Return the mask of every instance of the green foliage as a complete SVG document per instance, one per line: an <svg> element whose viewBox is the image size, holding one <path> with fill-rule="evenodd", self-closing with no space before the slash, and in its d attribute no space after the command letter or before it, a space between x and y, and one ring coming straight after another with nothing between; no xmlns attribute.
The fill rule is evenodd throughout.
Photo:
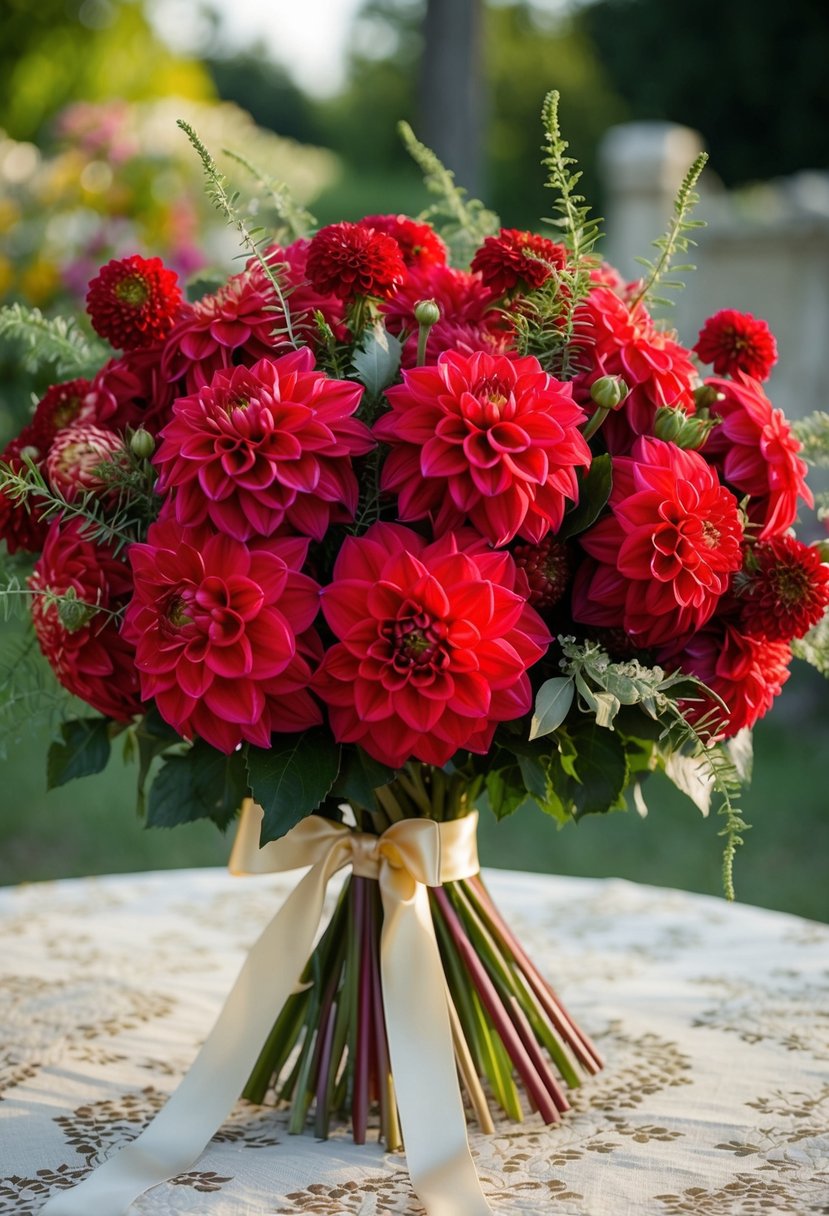
<svg viewBox="0 0 829 1216"><path fill-rule="evenodd" d="M559 229L561 238L571 253L574 265L585 273L584 261L593 251L601 233L599 221L591 216L591 208L578 188L583 173L576 168L577 161L568 155L569 143L562 138L559 121L559 92L553 89L546 95L542 108L542 119L545 136L543 164L547 171L546 187L555 192L554 216L547 221ZM585 293L586 287L580 292L579 299Z"/></svg>
<svg viewBox="0 0 829 1216"><path fill-rule="evenodd" d="M280 222L280 226L272 234L273 240L292 242L309 234L318 225L315 217L306 209L296 202L287 184L254 165L247 157L230 149L224 149L224 154L239 164L254 178L258 191L268 194L272 206Z"/></svg>
<svg viewBox="0 0 829 1216"><path fill-rule="evenodd" d="M294 347L300 345L294 332L287 296L279 278L280 266L266 255L267 246L272 243L272 235L259 227L249 225L238 209L239 193L232 190L225 174L221 172L212 156L191 125L179 118L177 125L184 132L201 161L205 178L205 189L208 198L219 213L223 215L228 225L236 229L243 247L259 264L274 291L278 301L281 325L275 326L274 336L281 335Z"/></svg>
<svg viewBox="0 0 829 1216"><path fill-rule="evenodd" d="M422 172L427 189L437 197L437 201L423 213L422 217L433 223L451 250L455 266L468 266L475 251L485 238L499 230L499 219L477 199L467 199L465 190L455 184L453 173L445 167L435 153L418 140L408 122L402 121L398 125L398 131L405 147Z"/></svg>
<svg viewBox="0 0 829 1216"><path fill-rule="evenodd" d="M561 676L546 680L537 693L529 737L531 741L552 733L562 725L572 705L575 694L575 683L572 677Z"/></svg>
<svg viewBox="0 0 829 1216"><path fill-rule="evenodd" d="M581 533L593 524L604 509L609 499L612 488L612 459L607 453L593 457L588 472L579 471L579 493L578 502L565 516L561 528L557 534L557 539L566 540Z"/></svg>
<svg viewBox="0 0 829 1216"><path fill-rule="evenodd" d="M51 671L41 653L28 616L24 632L5 640L0 655L0 758L5 759L11 742L17 743L24 734L34 731L45 724L52 729L71 711L85 708L75 701L63 687L57 684Z"/></svg>
<svg viewBox="0 0 829 1216"><path fill-rule="evenodd" d="M147 811L146 798L146 785L154 760L172 748L182 745L183 741L177 734L161 717L153 705L131 732L130 736L133 740L138 762L137 793L137 810L139 815L144 817Z"/></svg>
<svg viewBox="0 0 829 1216"><path fill-rule="evenodd" d="M586 716L577 718L575 722L562 730L550 775L553 793L563 806L565 812L577 820L588 814L596 814L624 808L624 794L629 774L625 746L619 735L603 728L595 719Z"/></svg>
<svg viewBox="0 0 829 1216"><path fill-rule="evenodd" d="M680 273L696 269L692 264L673 265L673 260L677 254L684 254L697 243L688 234L706 225L704 221L691 219L690 215L700 199L695 188L708 159L707 152L698 155L684 177L673 204L673 216L665 234L653 242L660 256L654 261L643 258L636 259L645 269L646 275L639 290L633 298L630 305L633 310L639 302L672 306L674 302L668 298L657 296L655 292L658 286L677 290L685 286L681 279L670 279L666 277L669 273Z"/></svg>
<svg viewBox="0 0 829 1216"><path fill-rule="evenodd" d="M794 656L807 662L829 680L829 613L802 638L795 639L791 645Z"/></svg>
<svg viewBox="0 0 829 1216"><path fill-rule="evenodd" d="M198 740L182 754L170 756L165 759L151 787L148 800L146 826L169 828L201 819L211 819L222 831L232 822L248 792L247 776L241 751L226 756L202 741Z"/></svg>
<svg viewBox="0 0 829 1216"><path fill-rule="evenodd" d="M331 797L347 801L353 805L365 808L372 808L374 804L374 790L390 783L395 777L396 771L372 758L359 745L345 745L341 750L341 762L339 772L330 792Z"/></svg>
<svg viewBox="0 0 829 1216"><path fill-rule="evenodd" d="M51 789L65 784L71 780L101 772L106 768L110 755L110 720L102 717L69 720L60 727L60 738L52 743L48 751L47 766L47 788Z"/></svg>
<svg viewBox="0 0 829 1216"><path fill-rule="evenodd" d="M317 809L330 792L339 772L340 750L326 730L316 728L299 734L275 736L272 748L266 750L250 746L247 750L247 772L252 795L264 812L261 833L261 845L283 836L303 818Z"/></svg>
<svg viewBox="0 0 829 1216"><path fill-rule="evenodd" d="M21 350L21 363L26 371L35 374L44 367L51 368L56 379L60 380L76 378L97 371L112 352L102 343L87 336L73 318L46 318L38 308L28 308L17 302L0 308L0 339L16 344Z"/></svg>
<svg viewBox="0 0 829 1216"><path fill-rule="evenodd" d="M801 456L810 464L817 467L829 467L829 413L818 410L802 419L793 421L792 429L802 446Z"/></svg>
<svg viewBox="0 0 829 1216"><path fill-rule="evenodd" d="M352 363L356 377L365 387L370 402L378 402L384 391L395 379L399 371L402 349L402 344L398 338L388 333L381 321L379 321L364 331L359 343L354 349Z"/></svg>

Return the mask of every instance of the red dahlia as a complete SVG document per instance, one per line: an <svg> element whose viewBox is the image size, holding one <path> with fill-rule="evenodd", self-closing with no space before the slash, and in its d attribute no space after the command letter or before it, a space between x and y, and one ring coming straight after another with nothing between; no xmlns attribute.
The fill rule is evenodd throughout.
<svg viewBox="0 0 829 1216"><path fill-rule="evenodd" d="M374 524L363 537L346 539L338 556L331 585L323 589L323 611L329 627L340 640L327 651L313 686L326 703L335 740L359 743L373 758L397 768L411 757L442 766L461 748L486 753L497 723L518 718L532 707L532 692L526 671L544 654L551 637L540 618L516 589L516 568L508 552L491 552L483 541L448 534L433 544L400 525Z"/></svg>
<svg viewBox="0 0 829 1216"><path fill-rule="evenodd" d="M549 279L552 274L565 268L567 261L567 250L564 246L532 232L502 228L496 236L487 237L474 256L471 266L472 271L479 273L484 284L499 297L518 289L533 291Z"/></svg>
<svg viewBox="0 0 829 1216"><path fill-rule="evenodd" d="M733 310L722 310L706 320L693 349L703 363L712 364L715 374L721 376L732 375L736 372L743 372L759 381L765 381L777 360L777 348L775 339L766 322L751 315Z"/></svg>
<svg viewBox="0 0 829 1216"><path fill-rule="evenodd" d="M124 457L125 452L123 440L113 432L90 424L80 423L63 429L55 438L46 460L46 475L51 487L69 501L86 492L101 494L111 492L112 484L102 473L102 467Z"/></svg>
<svg viewBox="0 0 829 1216"><path fill-rule="evenodd" d="M520 544L513 549L513 557L518 568L524 571L529 587L528 602L539 610L553 607L562 599L568 588L573 573L574 565L570 547L565 542L556 540L548 535L537 545Z"/></svg>
<svg viewBox="0 0 829 1216"><path fill-rule="evenodd" d="M108 548L91 539L86 521L75 519L67 523L52 522L29 584L33 592L32 617L40 648L62 685L103 715L125 722L141 709L134 649L120 634L116 617L133 591L129 567Z"/></svg>
<svg viewBox="0 0 829 1216"><path fill-rule="evenodd" d="M811 508L815 502L805 479L808 465L797 455L802 449L782 411L774 408L758 382L741 372L736 372L734 380L712 379L705 382L721 396L713 410L723 420L712 431L703 449L705 457L720 469L724 480L740 495L751 495L747 513L752 522L760 526L759 538L764 540L785 533L796 519L798 498Z"/></svg>
<svg viewBox="0 0 829 1216"><path fill-rule="evenodd" d="M742 532L737 502L698 453L652 438L639 439L630 457L614 457L610 514L578 538L589 557L577 571L572 598L573 618L585 624L611 628L621 626L640 647L664 645L698 631L716 611L720 598L728 591L732 575L742 564L741 544Z"/></svg>
<svg viewBox="0 0 829 1216"><path fill-rule="evenodd" d="M36 497L29 495L25 501L16 501L5 491L0 490L0 539L5 541L8 552L12 554L18 551L37 552L42 548L49 525L42 518L42 507ZM37 443L38 437L31 423L14 439L8 444L0 456L0 464L7 466L11 472L18 474L25 470L24 455L29 457L41 469L43 464L42 453Z"/></svg>
<svg viewBox="0 0 829 1216"><path fill-rule="evenodd" d="M663 406L678 407L691 414L695 412L693 388L697 380L697 373L688 351L676 342L671 334L657 330L641 302L632 309L608 287L596 287L576 309L576 349L581 363L588 368L574 379L575 398L591 409L590 386L605 375L621 376L631 390L623 406L607 417L602 427L602 436L611 452L616 455L627 454L637 436L652 433L656 411Z"/></svg>
<svg viewBox="0 0 829 1216"><path fill-rule="evenodd" d="M135 429L142 427L154 434L169 418L169 411L174 395L172 386L163 375L161 365L162 345L126 352L121 356L111 360L97 372L91 384L85 403L90 412L89 420L110 429L122 432L128 427ZM85 413L82 420L88 420Z"/></svg>
<svg viewBox="0 0 829 1216"><path fill-rule="evenodd" d="M443 241L429 225L415 220L405 215L384 215L369 215L359 221L360 225L393 238L397 244L405 264L407 268L417 267L422 268L432 265L445 265L447 258L447 250Z"/></svg>
<svg viewBox="0 0 829 1216"><path fill-rule="evenodd" d="M561 525L567 500L578 500L577 468L590 466L590 451L578 428L585 413L572 401L570 387L547 375L534 357L512 359L479 351L468 356L446 351L434 365L403 372L403 383L386 390L391 409L374 425L375 436L392 446L381 475L381 489L398 493L401 520L431 518L437 534L458 528L468 519L493 545L504 545L517 536L536 543Z"/></svg>
<svg viewBox="0 0 829 1216"><path fill-rule="evenodd" d="M720 723L717 738L730 738L744 728L750 728L767 713L789 676L788 667L792 657L790 644L779 641L770 641L746 635L736 623L717 617L690 639L681 653L674 651L659 658L665 667L680 667L682 671L695 676L716 694L727 707L727 714L723 714L722 705L708 697L684 703L682 711L692 724L715 713Z"/></svg>
<svg viewBox="0 0 829 1216"><path fill-rule="evenodd" d="M118 349L131 350L149 346L165 338L173 327L182 305L182 297L175 272L166 268L159 257L147 259L133 255L123 259L112 259L90 282L86 300L88 313L95 331Z"/></svg>
<svg viewBox="0 0 829 1216"><path fill-rule="evenodd" d="M308 692L312 666L322 654L319 639L312 627L319 605L318 584L301 572L309 542L299 538L260 541L250 546L204 527L189 529L169 520L151 525L146 544L133 544L128 552L135 579L135 595L127 610L122 633L136 648L135 662L145 700L154 699L161 717L186 738L197 736L229 755L243 739L268 748L273 732L298 732L320 722L321 711Z"/></svg>
<svg viewBox="0 0 829 1216"><path fill-rule="evenodd" d="M746 633L772 641L787 641L804 636L810 628L821 620L829 604L829 569L816 548L802 543L788 534L757 543L749 550L746 573L739 601L742 607L741 626Z"/></svg>
<svg viewBox="0 0 829 1216"><path fill-rule="evenodd" d="M405 278L406 268L397 242L390 236L358 223L341 222L322 228L311 240L307 258L306 269L310 283L321 292L334 295L346 301L368 296L384 299L390 298Z"/></svg>
<svg viewBox="0 0 829 1216"><path fill-rule="evenodd" d="M90 381L85 379L77 379L72 381L50 386L36 407L30 426L36 445L44 456L59 431L75 422L96 420L94 408L87 398L92 386Z"/></svg>
<svg viewBox="0 0 829 1216"><path fill-rule="evenodd" d="M164 428L154 463L161 470L157 486L160 493L172 492L172 510L178 522L193 526L209 519L217 529L239 539L273 535L285 522L300 533L322 539L330 522L350 522L357 505L358 487L351 459L375 446L367 426L352 417L360 403L363 387L350 381L336 381L315 370L313 353L306 347L273 360L263 359L250 368L237 367L216 373L210 386L174 402L172 421Z"/></svg>

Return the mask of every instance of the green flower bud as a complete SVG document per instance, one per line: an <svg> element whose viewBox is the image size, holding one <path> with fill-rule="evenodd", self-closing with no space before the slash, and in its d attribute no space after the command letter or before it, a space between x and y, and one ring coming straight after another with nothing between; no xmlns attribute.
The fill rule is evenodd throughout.
<svg viewBox="0 0 829 1216"><path fill-rule="evenodd" d="M142 428L134 432L130 439L130 447L133 455L140 459L148 459L153 455L156 445L155 440L151 434Z"/></svg>
<svg viewBox="0 0 829 1216"><path fill-rule="evenodd" d="M418 325L431 327L440 320L441 314L440 308L434 299L425 299L417 302L414 309L414 316Z"/></svg>
<svg viewBox="0 0 829 1216"><path fill-rule="evenodd" d="M655 412L654 433L658 439L673 443L677 446L686 450L698 450L704 446L710 432L717 423L716 419L688 415L681 409L669 407L661 407Z"/></svg>
<svg viewBox="0 0 829 1216"><path fill-rule="evenodd" d="M698 412L709 411L724 399L725 395L712 387L704 384L697 387L694 391L694 396L697 409Z"/></svg>
<svg viewBox="0 0 829 1216"><path fill-rule="evenodd" d="M624 380L618 376L603 376L596 380L591 387L591 398L596 405L605 410L614 410L620 407L629 394L629 388Z"/></svg>

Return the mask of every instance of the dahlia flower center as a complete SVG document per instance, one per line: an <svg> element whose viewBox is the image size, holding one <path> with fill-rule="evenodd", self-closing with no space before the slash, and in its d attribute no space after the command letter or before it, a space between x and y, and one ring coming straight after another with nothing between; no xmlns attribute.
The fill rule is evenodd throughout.
<svg viewBox="0 0 829 1216"><path fill-rule="evenodd" d="M446 637L447 627L443 621L432 618L429 613L421 611L413 615L388 622L381 629L393 646L392 662L396 669L403 671L413 668L437 666L441 667L446 665L448 658L442 645Z"/></svg>
<svg viewBox="0 0 829 1216"><path fill-rule="evenodd" d="M189 606L187 598L179 593L175 593L168 601L164 611L166 621L176 629L180 629L193 622L193 618L189 614L188 610Z"/></svg>
<svg viewBox="0 0 829 1216"><path fill-rule="evenodd" d="M57 429L62 429L76 419L81 409L82 402L80 396L74 396L67 399L63 402L54 410L53 417L53 421Z"/></svg>
<svg viewBox="0 0 829 1216"><path fill-rule="evenodd" d="M777 603L786 610L790 610L799 606L808 598L810 587L809 578L806 570L801 567L791 566L779 566L774 570L771 582Z"/></svg>
<svg viewBox="0 0 829 1216"><path fill-rule="evenodd" d="M497 422L500 418L502 409L508 402L510 395L510 388L499 376L488 376L480 379L473 388L472 392L484 408L486 420L490 422Z"/></svg>
<svg viewBox="0 0 829 1216"><path fill-rule="evenodd" d="M705 519L701 521L702 539L708 548L714 548L719 545L721 536L720 531L714 523L709 519Z"/></svg>
<svg viewBox="0 0 829 1216"><path fill-rule="evenodd" d="M139 308L145 304L149 297L149 288L143 277L136 275L132 275L125 278L115 286L114 292L119 301L131 307Z"/></svg>

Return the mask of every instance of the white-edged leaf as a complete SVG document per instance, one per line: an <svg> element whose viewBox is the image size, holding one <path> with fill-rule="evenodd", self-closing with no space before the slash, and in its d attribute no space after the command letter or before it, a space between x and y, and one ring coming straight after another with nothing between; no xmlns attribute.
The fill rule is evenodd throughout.
<svg viewBox="0 0 829 1216"><path fill-rule="evenodd" d="M711 767L703 756L690 756L675 752L667 757L664 767L665 774L679 790L694 802L705 818L709 814L714 783Z"/></svg>
<svg viewBox="0 0 829 1216"><path fill-rule="evenodd" d="M747 784L751 781L753 766L753 741L752 730L747 727L742 729L725 743L725 748L732 763L737 771L740 781Z"/></svg>
<svg viewBox="0 0 829 1216"><path fill-rule="evenodd" d="M649 811L642 792L641 782L634 782L632 789L632 795L635 808L640 817L644 819L648 816Z"/></svg>
<svg viewBox="0 0 829 1216"><path fill-rule="evenodd" d="M573 678L561 676L549 679L540 687L536 700L529 738L533 740L550 734L562 724L573 702L575 690Z"/></svg>

